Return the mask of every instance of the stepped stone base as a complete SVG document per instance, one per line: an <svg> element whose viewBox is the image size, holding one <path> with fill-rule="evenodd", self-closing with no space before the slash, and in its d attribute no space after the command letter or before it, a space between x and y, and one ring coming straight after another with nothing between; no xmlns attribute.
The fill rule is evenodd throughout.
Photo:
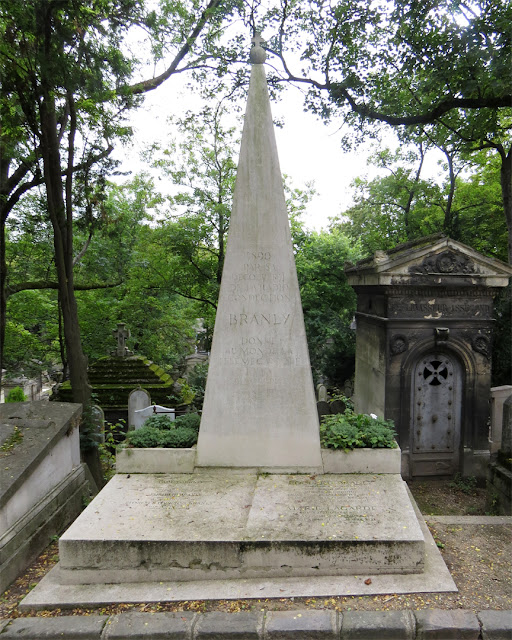
<svg viewBox="0 0 512 640"><path fill-rule="evenodd" d="M72 549L79 551L78 525L87 528L87 522L77 520L62 539L61 550L70 544L68 557L60 563L29 593L19 607L24 611L57 607L98 606L116 603L163 602L187 600L306 597L316 596L451 592L458 591L430 533L399 476L336 476L342 496L331 496L330 509L313 509L321 505L312 503L307 507L298 499L283 510L277 500L274 507L276 518L269 523L267 530L272 531L268 541L286 537L286 528L280 516L287 516L288 524L295 519L298 525L304 512L318 512L310 520L309 528L300 532L302 539L320 543L336 535L333 516L347 509L347 515L339 519L338 531L351 532L355 549L359 544L371 552L373 545L355 538L362 532L369 517L374 524L373 534L368 520L366 534L382 541L384 535L379 530L379 521L386 513L390 525L396 532L401 528L398 549L404 553L407 539L415 550L406 562L407 552L402 554L402 561L411 566L418 548L418 529L423 538L423 562L416 573L393 573L397 562L388 563L389 573L377 573L378 568L385 572L386 561L381 559L369 568L360 566L351 574L341 575L333 565L330 575L320 575L317 570L308 576L249 578L236 571L236 578L223 577L180 580L157 578L154 572L146 572L146 581L139 581L145 573L141 565L136 581L116 582L122 575L123 571L114 570L115 564L126 565L119 552L109 556L116 545L113 541L131 530L130 539L142 542L142 536L135 535L144 520L148 532L145 561L154 562L150 552L165 526L175 533L184 522L191 531L192 519L202 517L205 523L204 531L208 531L207 523L217 519L221 531L231 522L234 526L243 522L244 518L235 519L232 512L238 503L245 511L260 510L261 514L271 508L269 503L242 503L251 483L255 489L260 479L261 497L265 497L264 490L278 490L276 497L282 496L282 481L275 476L261 477L244 475L244 482L232 484L233 474L217 474L217 478L223 477L226 513L206 505L212 496L203 498L206 511L189 511L187 506L198 497L181 491L165 495L165 481L160 484L146 484L147 494L137 497L138 506L152 504L153 508L145 508L144 515L137 515L135 504L128 522L120 523L115 515L121 515L116 503L122 499L126 503L133 498L136 485L130 490L126 484L135 477L126 477L108 486L113 518L110 523L101 501L93 501L86 512L90 527L95 522L104 529L89 537L88 546L89 560L94 563L93 577L105 581L87 584L83 562L87 556L81 553L78 563L70 557ZM342 499L358 489L367 496L374 495L376 500L362 503L369 506L378 504L377 516L369 516L370 510L354 509L349 516L349 503ZM408 525L401 515L396 521L397 513L404 511L402 498L405 502L405 511L414 510L414 516ZM94 556L91 538L100 542L110 540L111 548L98 546ZM349 533L345 533L344 541L338 547L340 557L349 546ZM158 575L169 575L175 567L170 567ZM297 481L306 480L307 476L289 476ZM395 546L389 529L389 549ZM245 528L249 528L250 512L245 518ZM237 536L232 534L227 540L231 545ZM212 528L209 539L215 542L215 534ZM160 498L155 499L155 489L158 485ZM206 546L197 544L196 551L202 551ZM327 558L336 559L331 548ZM187 477L194 483L197 473ZM406 533L410 523L414 535ZM122 490L128 490L128 496L122 498ZM324 562L324 557L318 553L316 559ZM269 545L269 554L278 552ZM185 543L185 535L175 536ZM333 476L323 476L328 482ZM297 540L296 551L302 543ZM388 512L388 503L394 508Z"/></svg>
<svg viewBox="0 0 512 640"><path fill-rule="evenodd" d="M60 573L62 582L74 584L140 582L155 580L203 580L233 578L267 578L355 574L361 572L376 574L421 573L424 561L424 538L400 476L277 475L235 474L203 471L195 474L152 475L144 474L133 476L118 474L94 500L62 537L60 543Z"/></svg>

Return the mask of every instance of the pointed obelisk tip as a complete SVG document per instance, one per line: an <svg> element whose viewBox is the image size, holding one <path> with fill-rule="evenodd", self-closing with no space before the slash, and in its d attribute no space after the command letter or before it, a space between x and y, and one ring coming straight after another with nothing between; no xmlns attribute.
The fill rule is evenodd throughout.
<svg viewBox="0 0 512 640"><path fill-rule="evenodd" d="M255 32L255 33L252 39L252 47L250 53L250 62L253 64L263 64L266 59L266 51L260 46L263 41L259 32Z"/></svg>

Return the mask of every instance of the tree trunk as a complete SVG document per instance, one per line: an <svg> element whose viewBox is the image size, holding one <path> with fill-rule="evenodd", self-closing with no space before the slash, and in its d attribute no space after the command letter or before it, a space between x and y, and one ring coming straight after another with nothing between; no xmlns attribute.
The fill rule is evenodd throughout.
<svg viewBox="0 0 512 640"><path fill-rule="evenodd" d="M501 166L500 177L503 203L508 232L508 261L512 266L512 145L507 155L504 149L500 154L502 161Z"/></svg>
<svg viewBox="0 0 512 640"><path fill-rule="evenodd" d="M6 325L6 280L7 274L6 253L5 230L5 219L0 206L0 388L2 383L2 375L4 360L3 354L4 354L5 335Z"/></svg>
<svg viewBox="0 0 512 640"><path fill-rule="evenodd" d="M4 359L3 357L5 340L6 318L6 283L7 275L6 252L5 226L8 214L8 206L6 201L8 197L8 179L10 162L5 153L1 137L2 133L1 122L0 124L0 389L2 382L2 375Z"/></svg>
<svg viewBox="0 0 512 640"><path fill-rule="evenodd" d="M87 365L82 348L76 300L74 292L73 259L73 223L71 206L66 207L65 192L63 181L55 97L51 89L51 81L46 77L44 66L41 75L41 96L39 102L39 115L42 157L48 212L53 228L55 259L58 287L63 323L65 343L73 401L83 405L84 415L81 425L81 446L83 459L88 465L99 489L104 483L97 444L91 431L91 422L86 418L90 414L91 390L87 375ZM40 27L45 51L49 54L52 36L51 21L51 9L47 4L46 11L42 11ZM68 161L66 194L69 194L72 169Z"/></svg>

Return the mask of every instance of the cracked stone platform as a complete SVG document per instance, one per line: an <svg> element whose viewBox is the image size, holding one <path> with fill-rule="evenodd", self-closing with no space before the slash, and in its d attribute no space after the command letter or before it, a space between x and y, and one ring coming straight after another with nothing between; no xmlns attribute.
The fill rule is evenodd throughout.
<svg viewBox="0 0 512 640"><path fill-rule="evenodd" d="M116 475L60 539L60 562L20 604L23 610L57 607L91 606L119 602L159 602L195 599L214 599L457 591L454 583L423 520L412 503L406 486L398 474L374 475L263 475L219 471L169 475Z"/></svg>
<svg viewBox="0 0 512 640"><path fill-rule="evenodd" d="M405 574L422 572L424 560L424 538L402 480L399 476L343 475L267 475L204 472L193 474L155 475L116 475L62 537L60 543L60 569L62 582L83 584L101 582L117 583L156 580L202 580L226 578L264 578L330 575L348 575L360 572Z"/></svg>
<svg viewBox="0 0 512 640"><path fill-rule="evenodd" d="M267 578L330 575L348 575L360 572L407 574L422 572L424 558L424 538L400 476L336 475L266 475L204 472L192 474L157 475L116 475L60 539L60 578L67 583L132 582L155 580L202 580L226 578Z"/></svg>

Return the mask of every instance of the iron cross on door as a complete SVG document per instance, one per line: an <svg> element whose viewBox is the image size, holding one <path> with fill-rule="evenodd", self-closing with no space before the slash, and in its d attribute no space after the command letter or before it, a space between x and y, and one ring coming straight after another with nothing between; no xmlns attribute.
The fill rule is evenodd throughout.
<svg viewBox="0 0 512 640"><path fill-rule="evenodd" d="M462 368L457 359L442 353L433 352L423 356L419 359L414 369L412 384L413 388L412 399L412 428L411 472L413 476L452 475L459 470L459 454L461 430Z"/></svg>

